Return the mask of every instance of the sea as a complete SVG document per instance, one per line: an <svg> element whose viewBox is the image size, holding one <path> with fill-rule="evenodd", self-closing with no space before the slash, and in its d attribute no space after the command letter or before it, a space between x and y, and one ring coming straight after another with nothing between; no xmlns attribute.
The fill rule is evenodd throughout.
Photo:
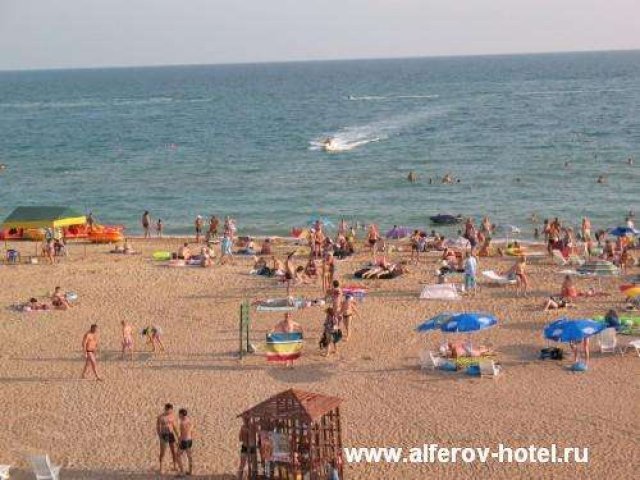
<svg viewBox="0 0 640 480"><path fill-rule="evenodd" d="M479 218L488 214L494 223L519 226L525 235L533 231L532 217L557 217L576 226L586 214L601 229L623 223L628 212L638 209L640 185L640 51L254 64L0 72L0 164L0 218L20 205L65 205L93 215L101 223L127 225L130 233L140 232L140 216L145 210L165 224L165 234L191 233L196 215L236 218L241 233L283 235L318 218L337 225L339 220L432 230L428 217L443 213ZM327 153L321 144L330 137L336 150ZM440 180L448 173L460 182L445 185ZM414 184L406 180L411 170L419 177ZM595 182L601 174L607 183Z"/></svg>

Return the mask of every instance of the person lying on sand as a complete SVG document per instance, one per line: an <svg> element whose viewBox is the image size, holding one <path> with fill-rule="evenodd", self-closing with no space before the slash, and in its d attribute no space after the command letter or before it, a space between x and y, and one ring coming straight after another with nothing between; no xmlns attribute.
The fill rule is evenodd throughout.
<svg viewBox="0 0 640 480"><path fill-rule="evenodd" d="M42 311L49 310L50 306L44 303L40 302L33 296L28 302L20 307L22 311L28 312L33 311Z"/></svg>
<svg viewBox="0 0 640 480"><path fill-rule="evenodd" d="M72 306L67 297L65 292L58 286L56 286L53 293L51 297L52 304L54 308L61 310L66 310L73 307Z"/></svg>
<svg viewBox="0 0 640 480"><path fill-rule="evenodd" d="M479 357L491 354L493 353L492 350L487 347L481 345L481 346L474 347L470 342L449 342L446 346L446 356L453 358L470 357Z"/></svg>
<svg viewBox="0 0 640 480"><path fill-rule="evenodd" d="M562 296L550 296L547 301L542 311L547 311L557 309L561 309L573 307L575 306L569 299Z"/></svg>

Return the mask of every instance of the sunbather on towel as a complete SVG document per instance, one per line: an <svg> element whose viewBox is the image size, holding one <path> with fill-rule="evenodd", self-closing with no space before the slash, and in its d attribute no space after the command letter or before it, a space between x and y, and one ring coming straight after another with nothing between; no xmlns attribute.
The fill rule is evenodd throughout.
<svg viewBox="0 0 640 480"><path fill-rule="evenodd" d="M44 303L40 302L35 298L31 298L28 303L25 304L21 306L21 310L25 312L36 311L42 311L49 310L50 306Z"/></svg>
<svg viewBox="0 0 640 480"><path fill-rule="evenodd" d="M574 306L569 299L561 296L552 296L548 298L543 311L546 311L554 309L561 309L565 308L574 307Z"/></svg>
<svg viewBox="0 0 640 480"><path fill-rule="evenodd" d="M447 356L453 358L470 357L474 358L483 356L492 353L491 349L484 346L473 347L470 342L457 342L453 343L448 343L446 351L447 351Z"/></svg>

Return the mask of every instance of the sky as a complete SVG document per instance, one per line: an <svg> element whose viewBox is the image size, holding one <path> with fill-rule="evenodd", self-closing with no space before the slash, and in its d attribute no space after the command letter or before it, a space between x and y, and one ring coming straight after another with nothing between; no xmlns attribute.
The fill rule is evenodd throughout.
<svg viewBox="0 0 640 480"><path fill-rule="evenodd" d="M150 65L234 63L363 58L375 58L603 50L640 49L640 0L0 0L0 70Z"/></svg>

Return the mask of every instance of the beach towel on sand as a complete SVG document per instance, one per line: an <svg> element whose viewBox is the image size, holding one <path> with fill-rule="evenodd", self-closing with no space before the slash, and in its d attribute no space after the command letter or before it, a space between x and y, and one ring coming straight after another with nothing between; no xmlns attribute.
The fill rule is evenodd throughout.
<svg viewBox="0 0 640 480"><path fill-rule="evenodd" d="M483 270L482 274L488 281L490 283L499 285L503 285L516 284L516 278L511 278L507 276L503 276L498 274L492 270L484 271Z"/></svg>
<svg viewBox="0 0 640 480"><path fill-rule="evenodd" d="M303 344L303 337L302 332L293 332L291 333L275 333L267 334L266 339L266 346L265 350L268 361L288 361L298 359L301 355Z"/></svg>
<svg viewBox="0 0 640 480"><path fill-rule="evenodd" d="M459 300L460 297L454 284L434 284L425 286L420 296L421 299L438 300Z"/></svg>

